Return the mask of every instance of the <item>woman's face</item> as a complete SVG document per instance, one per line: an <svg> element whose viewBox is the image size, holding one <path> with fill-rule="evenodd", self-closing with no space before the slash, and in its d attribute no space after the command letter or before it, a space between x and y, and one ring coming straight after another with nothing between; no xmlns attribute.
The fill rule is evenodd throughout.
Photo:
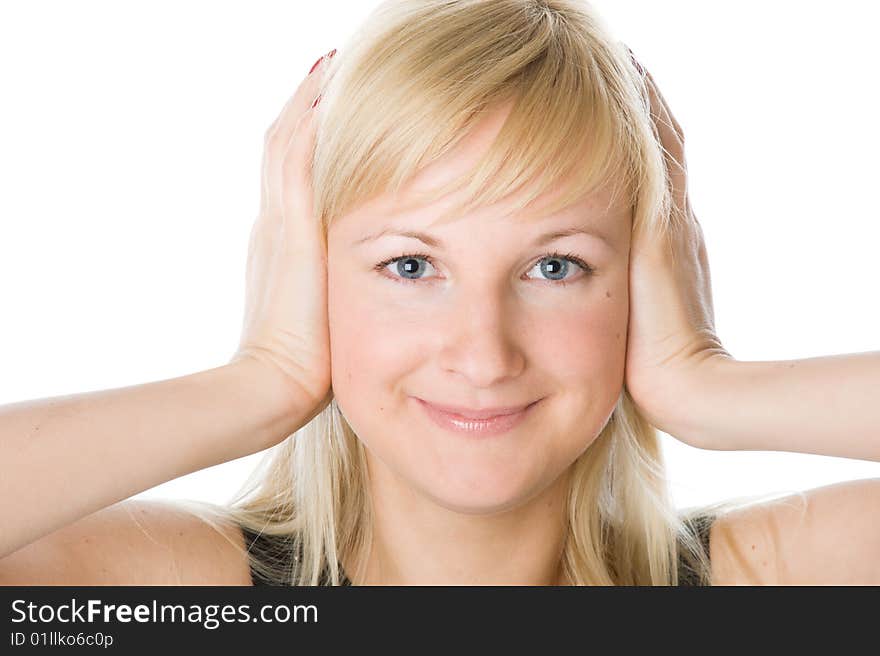
<svg viewBox="0 0 880 656"><path fill-rule="evenodd" d="M367 449L371 476L377 469L448 509L473 514L512 509L550 486L594 440L608 421L623 386L628 312L628 259L631 212L628 206L607 207L609 198L603 191L551 217L524 212L506 217L502 203L440 225L433 222L458 196L450 196L433 205L402 212L394 197L380 196L334 222L328 235L328 292L333 392L341 411ZM472 408L515 406L540 400L514 429L497 435L475 436L444 429L432 422L418 399L438 404ZM448 181L476 158L498 131L507 111L490 114L458 148L420 173L403 193ZM596 270L590 274L573 261L547 257L553 253L579 258ZM430 245L392 231L411 231L429 235L436 243ZM578 232L541 244L546 233L580 229L593 234ZM376 269L385 260L413 254L429 255L403 259Z"/></svg>

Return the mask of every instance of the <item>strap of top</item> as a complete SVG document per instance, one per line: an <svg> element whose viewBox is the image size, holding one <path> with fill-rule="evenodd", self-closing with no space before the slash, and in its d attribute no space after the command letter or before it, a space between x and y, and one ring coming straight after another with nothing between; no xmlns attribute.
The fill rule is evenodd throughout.
<svg viewBox="0 0 880 656"><path fill-rule="evenodd" d="M292 556L294 548L293 542L290 536L280 536L255 533L249 529L241 527L245 540L245 546L249 554L249 559L272 564L278 572L281 581L266 578L251 565L251 577L253 585L288 586L293 577L295 563L302 561L302 549L300 548L296 556ZM323 586L330 586L330 580L329 571L325 568L321 575L318 585ZM340 586L352 585L345 573L341 571Z"/></svg>
<svg viewBox="0 0 880 656"><path fill-rule="evenodd" d="M246 528L242 527L246 548L249 553L249 558L273 564L278 568L279 574L283 574L283 582L267 579L251 566L251 577L254 585L286 586L292 578L294 564L301 559L301 548L297 557L291 557L293 550L293 544L290 536L278 536L255 533ZM697 514L691 517L684 517L685 523L699 539L707 556L709 555L710 530L714 517L707 514ZM695 572L687 564L681 556L678 565L679 586L697 586L701 584ZM324 586L330 585L329 571L325 569L319 581L319 585ZM350 586L351 582L345 573L341 571L340 586Z"/></svg>
<svg viewBox="0 0 880 656"><path fill-rule="evenodd" d="M714 515L703 513L699 513L692 516L683 518L685 524L699 540L707 559L710 553L710 532L711 526L714 520ZM679 586L697 586L702 585L697 574L688 564L683 555L679 557L678 568Z"/></svg>

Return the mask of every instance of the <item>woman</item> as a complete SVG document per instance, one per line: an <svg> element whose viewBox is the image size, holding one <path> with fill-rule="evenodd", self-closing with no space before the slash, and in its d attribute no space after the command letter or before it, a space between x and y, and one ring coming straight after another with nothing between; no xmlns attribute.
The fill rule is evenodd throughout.
<svg viewBox="0 0 880 656"><path fill-rule="evenodd" d="M251 584L627 584L877 582L876 530L863 520L880 502L877 480L831 486L769 503L696 509L680 517L669 501L656 428L699 448L786 450L878 460L877 411L866 401L880 369L877 353L773 363L738 362L715 335L708 262L700 228L688 201L682 133L652 79L606 31L585 3L572 0L412 1L385 1L341 52L320 59L267 133L261 211L251 236L245 321L239 349L227 365L189 376L118 390L5 406L0 416L4 532L0 538L0 581L9 584ZM123 501L164 481L267 448L267 459L229 509Z"/></svg>

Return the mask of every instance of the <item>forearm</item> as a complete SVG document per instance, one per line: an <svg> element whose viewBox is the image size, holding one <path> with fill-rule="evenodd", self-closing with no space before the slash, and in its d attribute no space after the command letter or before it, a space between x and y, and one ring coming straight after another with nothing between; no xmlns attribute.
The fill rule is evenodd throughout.
<svg viewBox="0 0 880 656"><path fill-rule="evenodd" d="M781 361L737 361L732 359L716 358L689 392L690 400L668 432L680 431L685 441L712 449L786 451L880 461L880 351Z"/></svg>
<svg viewBox="0 0 880 656"><path fill-rule="evenodd" d="M289 412L283 385L267 368L246 360L189 375L123 388L16 403L0 407L0 557L72 521L162 483L203 468L253 453L276 443L297 429L300 419Z"/></svg>

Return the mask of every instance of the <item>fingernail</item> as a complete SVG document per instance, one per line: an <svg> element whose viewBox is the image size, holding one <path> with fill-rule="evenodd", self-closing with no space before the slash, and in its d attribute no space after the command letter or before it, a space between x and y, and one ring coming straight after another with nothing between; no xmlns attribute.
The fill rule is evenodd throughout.
<svg viewBox="0 0 880 656"><path fill-rule="evenodd" d="M313 105L312 103L311 108L315 108L319 103L320 100L322 96L322 94L319 94L315 99L313 102Z"/></svg>
<svg viewBox="0 0 880 656"><path fill-rule="evenodd" d="M308 75L312 75L311 74L318 66L324 58L324 56L322 56L315 62L309 71Z"/></svg>
<svg viewBox="0 0 880 656"><path fill-rule="evenodd" d="M636 58L632 50L627 46L627 50L629 51L631 58L633 62L640 74L644 74L644 70Z"/></svg>

